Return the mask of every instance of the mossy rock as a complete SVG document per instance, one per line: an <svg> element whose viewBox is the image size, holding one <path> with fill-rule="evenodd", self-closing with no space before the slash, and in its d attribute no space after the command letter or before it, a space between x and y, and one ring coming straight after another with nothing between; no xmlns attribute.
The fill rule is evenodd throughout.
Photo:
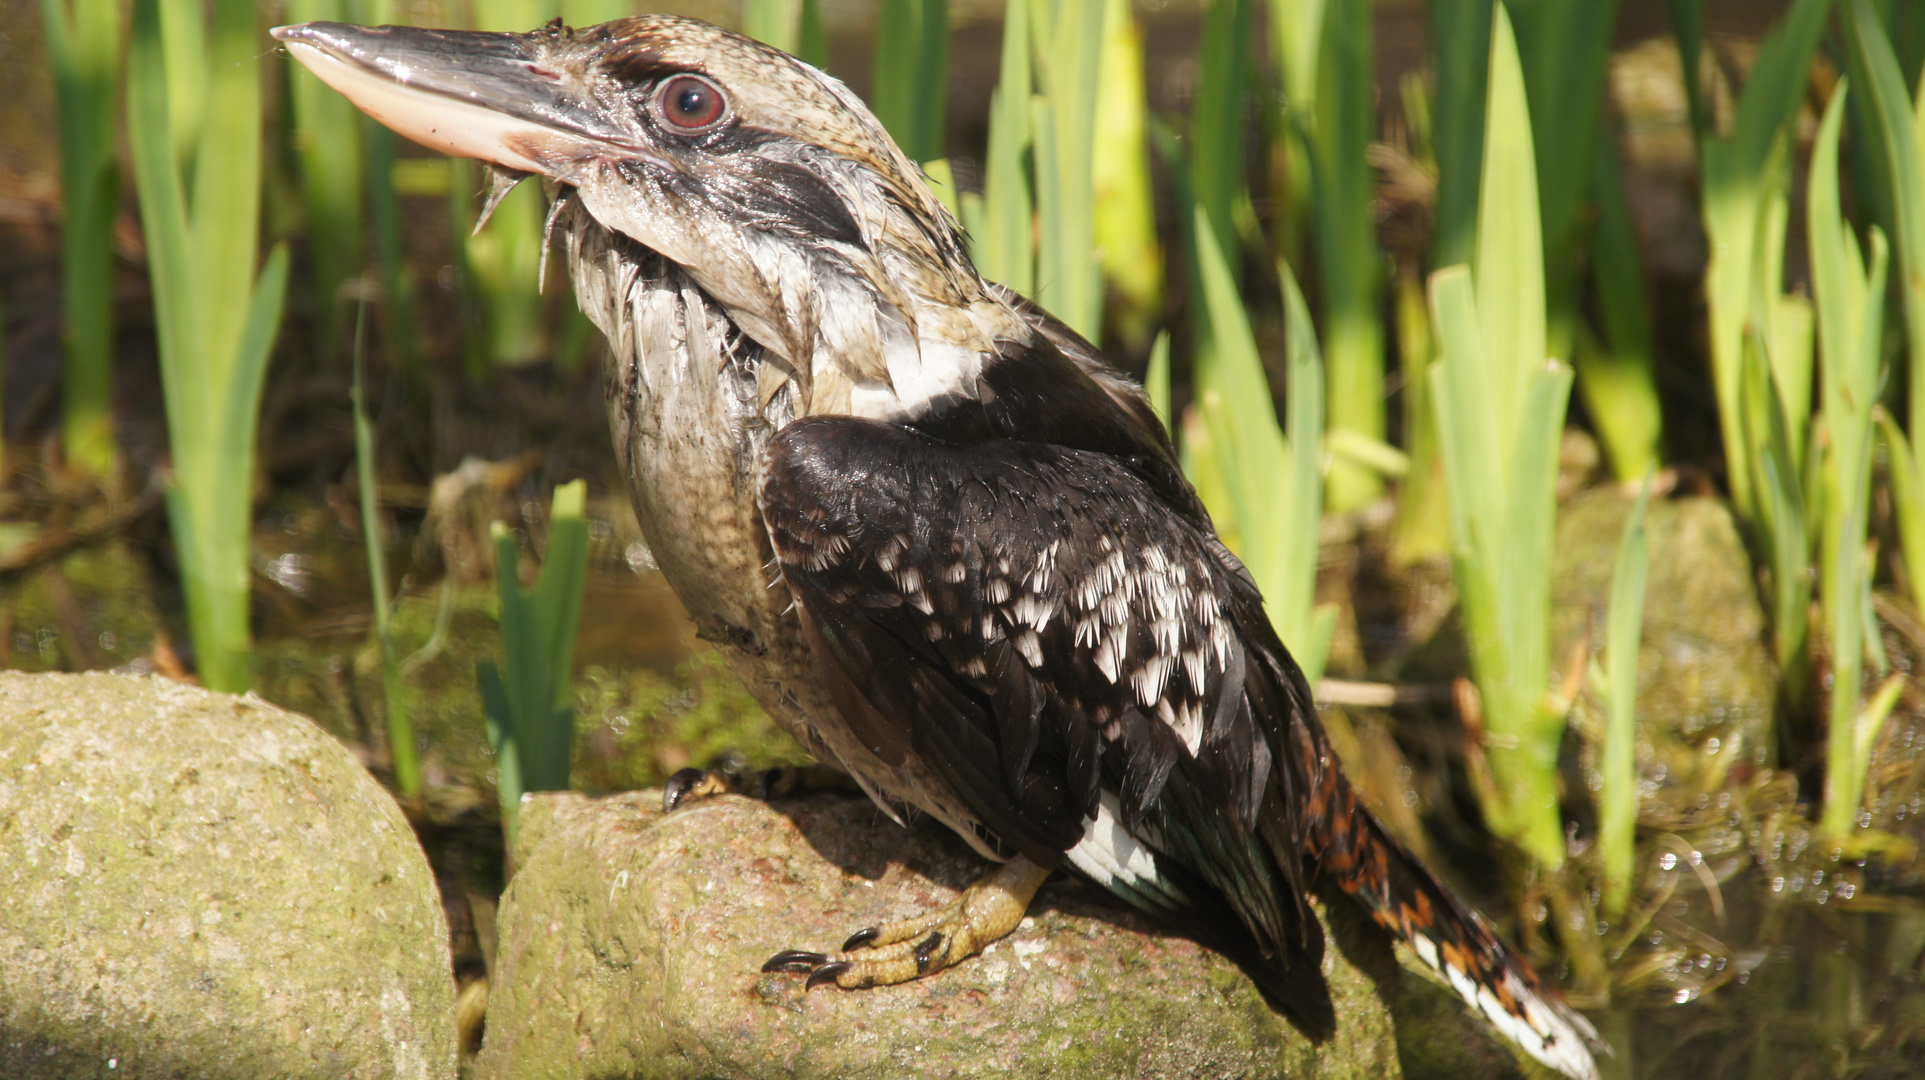
<svg viewBox="0 0 1925 1080"><path fill-rule="evenodd" d="M976 957L925 980L864 991L806 990L801 976L760 973L760 964L780 949L831 949L854 929L946 904L987 865L934 825L902 830L861 798L825 795L765 804L726 795L663 816L657 791L593 799L571 794L534 795L523 809L519 872L503 899L486 1041L474 1071L479 1078L866 1077L1398 1077L1405 1037L1446 1047L1415 1058L1489 1076L1518 1075L1507 1051L1400 971L1385 940L1346 904L1333 903L1325 919L1333 943L1323 965L1339 1018L1335 1037L1316 1045L1265 1003L1246 976L1225 958L1147 923L1099 890L1063 873L1046 883L1019 930Z"/></svg>
<svg viewBox="0 0 1925 1080"><path fill-rule="evenodd" d="M0 667L27 671L82 670L118 666L150 653L158 618L151 597L151 584L144 560L138 558L124 541L117 540L77 550L0 590L11 590L0 623L12 622L10 639L0 643Z"/></svg>
<svg viewBox="0 0 1925 1080"><path fill-rule="evenodd" d="M342 746L308 720L266 704L157 679L0 673L0 879L0 1076L29 1080L77 1077L317 1078L450 1078L455 1070L454 1000L445 919L426 859L399 808Z"/></svg>
<svg viewBox="0 0 1925 1080"><path fill-rule="evenodd" d="M1646 523L1650 564L1638 666L1636 762L1647 789L1691 796L1719 789L1736 762L1763 764L1769 757L1776 670L1766 646L1766 620L1751 574L1751 563L1728 508L1716 499L1694 497L1650 502ZM1559 513L1553 583L1553 662L1562 668L1582 635L1588 643L1587 660L1601 651L1617 546L1634 499L1614 488L1596 488L1573 499ZM1601 730L1593 710L1579 710L1575 720L1595 739Z"/></svg>

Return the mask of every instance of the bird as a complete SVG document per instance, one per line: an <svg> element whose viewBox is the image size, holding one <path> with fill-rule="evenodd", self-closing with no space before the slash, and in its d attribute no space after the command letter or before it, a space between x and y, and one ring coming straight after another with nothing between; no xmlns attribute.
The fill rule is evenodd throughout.
<svg viewBox="0 0 1925 1080"><path fill-rule="evenodd" d="M950 906L857 933L834 952L782 950L764 966L851 991L936 975L1015 929L1044 878L1065 867L1236 960L1271 1001L1314 1038L1334 1030L1331 1001L1317 973L1326 943L1309 898L1326 885L1349 897L1527 1054L1573 1078L1595 1078L1595 1029L1372 815L1343 774L1303 674L1272 628L1252 578L1219 538L1143 391L1062 321L975 271L957 223L862 101L835 77L767 45L692 18L648 14L575 30L556 21L525 34L308 23L272 31L296 59L375 119L427 147L486 163L494 180L488 204L534 176L551 198L543 243L560 239L579 306L608 339L604 389L614 445L643 531L661 571L696 623L770 715L816 759L846 772L895 821L917 811L945 824L995 866Z"/></svg>

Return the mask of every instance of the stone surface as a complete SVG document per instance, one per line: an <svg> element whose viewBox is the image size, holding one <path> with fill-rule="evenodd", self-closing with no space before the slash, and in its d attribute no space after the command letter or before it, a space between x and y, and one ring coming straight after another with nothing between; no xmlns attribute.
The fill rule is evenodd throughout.
<svg viewBox="0 0 1925 1080"><path fill-rule="evenodd" d="M1638 765L1647 787L1692 795L1718 788L1735 763L1767 761L1776 671L1766 646L1765 616L1751 578L1751 564L1728 509L1716 499L1654 499L1648 508L1649 568L1638 678ZM1561 670L1583 634L1591 657L1601 652L1617 545L1634 499L1607 486L1584 493L1559 509L1553 583L1553 663ZM1578 723L1597 726L1593 710L1580 710Z"/></svg>
<svg viewBox="0 0 1925 1080"><path fill-rule="evenodd" d="M323 1078L441 1078L455 1075L453 995L444 918L426 860L398 806L340 745L304 718L261 703L156 679L0 673L0 968L0 1076L21 1080L70 1077Z"/></svg>
<svg viewBox="0 0 1925 1080"><path fill-rule="evenodd" d="M936 907L980 875L987 865L937 826L901 829L860 798L823 795L768 805L725 795L663 816L658 791L595 800L568 794L535 796L523 807L519 873L504 897L486 1039L475 1073L481 1078L772 1077L1397 1077L1400 1052L1426 1075L1514 1076L1512 1057L1419 980L1402 976L1385 941L1341 904L1325 966L1340 1023L1336 1037L1316 1047L1268 1007L1233 963L1184 939L1159 932L1093 887L1061 874L1044 886L1021 929L977 957L927 980L866 991L804 990L801 976L759 973L761 962L783 948L832 949L857 928Z"/></svg>

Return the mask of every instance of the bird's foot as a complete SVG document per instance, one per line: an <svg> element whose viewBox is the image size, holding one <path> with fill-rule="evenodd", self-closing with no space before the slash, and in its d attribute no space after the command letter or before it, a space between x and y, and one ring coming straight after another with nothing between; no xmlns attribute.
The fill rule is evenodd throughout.
<svg viewBox="0 0 1925 1080"><path fill-rule="evenodd" d="M844 773L819 765L779 766L766 770L739 772L733 770L684 768L672 775L665 784L663 803L665 812L672 812L683 805L722 794L736 794L762 800L795 796L820 791L860 791Z"/></svg>
<svg viewBox="0 0 1925 1080"><path fill-rule="evenodd" d="M762 971L808 974L807 989L829 982L848 990L906 982L952 966L1013 931L1020 924L1034 894L1051 871L1018 856L967 888L952 904L921 916L864 929L851 936L838 953L828 954L792 950L779 953L764 964Z"/></svg>

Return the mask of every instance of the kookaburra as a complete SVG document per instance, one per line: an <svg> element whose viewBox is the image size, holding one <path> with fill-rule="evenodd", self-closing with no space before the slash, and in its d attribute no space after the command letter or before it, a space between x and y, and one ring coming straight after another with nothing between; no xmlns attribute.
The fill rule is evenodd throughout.
<svg viewBox="0 0 1925 1080"><path fill-rule="evenodd" d="M644 15L575 31L557 23L522 35L314 23L274 31L298 60L380 122L432 149L489 162L501 187L527 175L545 183L581 307L606 335L608 413L640 523L667 581L770 715L818 759L847 771L892 817L911 807L941 820L999 868L942 912L856 933L837 953L781 952L769 965L851 989L915 979L957 963L1013 929L1044 877L1062 864L1234 958L1313 1037L1332 1028L1331 1003L1317 970L1325 942L1306 895L1319 880L1339 886L1529 1054L1573 1077L1595 1077L1592 1027L1370 816L1340 771L1303 676L1273 631L1251 577L1220 541L1141 391L1060 321L975 272L954 221L863 103L836 79L781 52L704 22Z"/></svg>

